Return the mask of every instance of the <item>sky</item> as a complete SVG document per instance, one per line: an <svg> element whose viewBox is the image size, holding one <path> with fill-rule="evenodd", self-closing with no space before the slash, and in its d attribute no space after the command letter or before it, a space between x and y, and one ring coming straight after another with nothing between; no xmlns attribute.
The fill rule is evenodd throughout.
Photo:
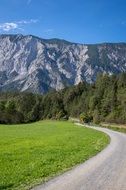
<svg viewBox="0 0 126 190"><path fill-rule="evenodd" d="M67 40L73 42L90 44L106 42L126 42L126 0L0 0L0 34L20 34L27 35L29 34L37 36L48 39L51 38L58 38Z"/></svg>

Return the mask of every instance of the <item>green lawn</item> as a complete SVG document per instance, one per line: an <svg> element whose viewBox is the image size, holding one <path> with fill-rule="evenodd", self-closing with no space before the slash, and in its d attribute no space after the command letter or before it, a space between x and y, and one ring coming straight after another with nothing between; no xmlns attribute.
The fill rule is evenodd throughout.
<svg viewBox="0 0 126 190"><path fill-rule="evenodd" d="M106 146L109 142L109 138L104 134L100 132L90 129L85 128L80 126L77 126L70 122L46 121L42 121L30 124L18 125L0 125L0 190L23 190L28 189L33 186L39 183L43 182L47 180L51 177L59 174L62 172L67 170L75 165L84 161L88 159L94 155Z"/></svg>

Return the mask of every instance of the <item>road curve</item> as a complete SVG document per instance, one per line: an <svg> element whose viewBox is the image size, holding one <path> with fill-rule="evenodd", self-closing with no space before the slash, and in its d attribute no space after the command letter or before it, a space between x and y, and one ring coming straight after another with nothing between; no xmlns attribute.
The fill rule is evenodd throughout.
<svg viewBox="0 0 126 190"><path fill-rule="evenodd" d="M94 157L90 159L84 163L67 172L62 175L55 178L44 184L37 187L33 188L33 190L126 190L126 135L122 133L116 132L108 129L96 127L91 127L89 128L94 128L100 131L104 132L110 136L111 140L110 144L104 150Z"/></svg>

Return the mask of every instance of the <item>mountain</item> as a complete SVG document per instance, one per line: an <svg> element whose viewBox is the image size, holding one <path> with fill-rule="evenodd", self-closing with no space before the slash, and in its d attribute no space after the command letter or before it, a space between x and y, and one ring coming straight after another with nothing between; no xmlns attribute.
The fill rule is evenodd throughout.
<svg viewBox="0 0 126 190"><path fill-rule="evenodd" d="M86 81L91 84L95 80L98 73L109 73L110 75L114 73L126 72L126 43L107 43L91 45L84 44L80 44L68 42L64 40L54 39L46 40L48 39L43 39L30 35L25 36L21 35L0 35L0 91L5 91L10 90L17 91L30 91L38 93L44 93L51 89L55 89L58 90L70 85L77 84L82 81Z"/></svg>

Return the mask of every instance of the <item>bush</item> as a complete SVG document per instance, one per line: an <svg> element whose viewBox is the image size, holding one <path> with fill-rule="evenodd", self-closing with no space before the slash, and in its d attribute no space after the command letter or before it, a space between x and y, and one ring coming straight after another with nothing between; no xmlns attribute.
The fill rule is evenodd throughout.
<svg viewBox="0 0 126 190"><path fill-rule="evenodd" d="M88 123L92 122L93 118L91 114L83 113L81 113L80 116L80 122L84 123L82 122L87 123Z"/></svg>

